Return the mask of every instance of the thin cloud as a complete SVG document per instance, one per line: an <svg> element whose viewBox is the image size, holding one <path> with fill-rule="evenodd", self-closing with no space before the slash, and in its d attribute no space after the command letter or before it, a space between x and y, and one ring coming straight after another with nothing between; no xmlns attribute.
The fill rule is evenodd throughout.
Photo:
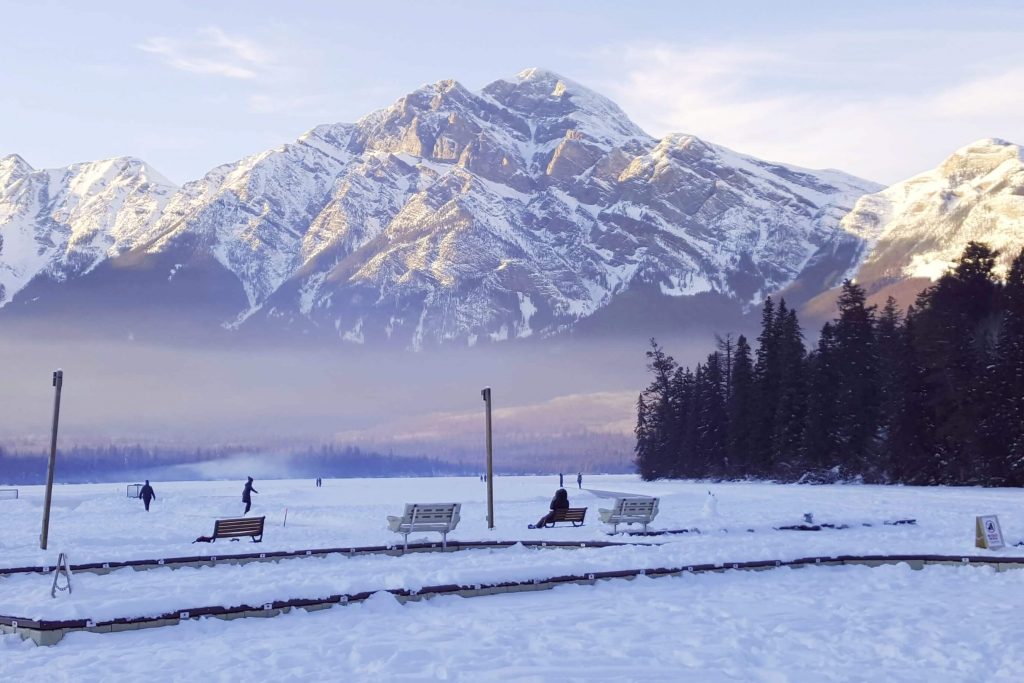
<svg viewBox="0 0 1024 683"><path fill-rule="evenodd" d="M670 132L688 133L758 156L815 168L836 167L876 181L895 182L930 168L961 146L983 137L1000 137L1024 143L1024 123L1017 113L1024 105L1024 72L1008 54L981 62L968 62L962 57L972 52L968 43L1008 45L982 34L958 37L964 49L946 54L929 52L929 69L915 71L891 46L896 40L907 41L907 36L840 36L828 41L823 37L807 41L793 40L772 45L703 48L640 45L618 50L622 78L607 89L646 130L658 137ZM909 52L926 47L911 45Z"/></svg>
<svg viewBox="0 0 1024 683"><path fill-rule="evenodd" d="M192 73L236 79L251 80L260 76L273 61L269 53L253 41L242 37L229 35L217 26L199 28L194 38L183 40L160 36L151 37L136 46L140 50L157 56L166 64L176 69Z"/></svg>

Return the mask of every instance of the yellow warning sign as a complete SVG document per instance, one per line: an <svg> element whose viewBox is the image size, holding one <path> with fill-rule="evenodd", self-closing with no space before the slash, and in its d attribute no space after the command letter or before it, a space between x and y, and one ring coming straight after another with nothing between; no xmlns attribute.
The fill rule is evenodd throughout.
<svg viewBox="0 0 1024 683"><path fill-rule="evenodd" d="M993 550L1002 549L1005 545L1001 529L997 515L976 516L976 547Z"/></svg>

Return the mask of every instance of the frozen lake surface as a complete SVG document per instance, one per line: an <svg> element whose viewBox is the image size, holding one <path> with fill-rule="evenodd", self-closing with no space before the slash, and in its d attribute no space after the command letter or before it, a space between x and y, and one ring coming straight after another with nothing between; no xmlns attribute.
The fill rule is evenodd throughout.
<svg viewBox="0 0 1024 683"><path fill-rule="evenodd" d="M404 606L382 592L361 605L228 622L212 619L138 632L68 635L57 647L39 648L14 636L0 636L0 680L34 680L60 675L76 680L109 680L140 676L158 680L193 680L197 670L217 681L247 676L259 680L300 680L316 676L331 680L870 680L1024 680L1024 571L997 572L983 567L931 567L916 572L903 565L882 568L826 567L605 582L541 592L473 598L446 597ZM62 550L76 563L395 543L402 538L386 529L386 515L400 513L405 502L462 502L462 521L449 538L460 540L611 540L596 510L611 505L607 491L661 497L655 529L700 528L703 533L632 539L653 544L599 549L508 548L393 556L327 557L241 565L74 575L74 593L50 599L50 578L21 574L0 579L0 612L31 618L106 618L147 615L202 605L225 605L436 584L518 580L619 569L830 555L898 553L1024 555L1024 547L993 552L974 549L974 515L998 514L1010 543L1024 536L1024 493L1014 489L939 488L642 482L630 475L586 476L580 489L566 477L572 506L588 506L587 523L582 528L527 529L546 509L558 477L499 477L495 482L495 530L486 528L486 485L474 478L326 480L320 489L308 480L257 481L252 514L268 516L263 543L192 544L197 536L211 533L214 519L240 515L242 479L235 482L154 482L158 498L148 513L117 484L56 486L48 552L39 550L42 487L22 487L19 500L0 500L0 567L53 564ZM818 522L852 525L848 529L793 533L772 528L801 522L807 512ZM718 496L717 516L704 514L708 488ZM915 526L885 526L883 520L917 518ZM439 534L420 534L409 539L438 541Z"/></svg>

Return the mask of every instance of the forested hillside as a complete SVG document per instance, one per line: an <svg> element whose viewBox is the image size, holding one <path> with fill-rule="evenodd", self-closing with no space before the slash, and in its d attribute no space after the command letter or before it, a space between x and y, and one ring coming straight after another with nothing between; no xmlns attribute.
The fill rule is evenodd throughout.
<svg viewBox="0 0 1024 683"><path fill-rule="evenodd" d="M695 368L681 367L654 339L647 355L653 379L638 399L636 461L643 478L759 478L811 482L859 479L883 483L1024 485L1024 249L1017 255L1004 279L994 270L998 253L981 243L971 242L951 269L917 297L915 304L902 313L891 298L881 310L865 304L865 289L849 279L843 284L837 319L823 325L815 348L808 353L796 313L782 301L765 300L756 350L744 336L719 338L717 349Z"/></svg>

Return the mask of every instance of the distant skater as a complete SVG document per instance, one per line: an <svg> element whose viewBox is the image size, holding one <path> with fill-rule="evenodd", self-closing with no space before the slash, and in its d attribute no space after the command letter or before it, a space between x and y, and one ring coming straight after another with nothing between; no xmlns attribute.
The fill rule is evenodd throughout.
<svg viewBox="0 0 1024 683"><path fill-rule="evenodd" d="M316 487L322 487L322 479L319 477L317 477L316 480Z"/></svg>
<svg viewBox="0 0 1024 683"><path fill-rule="evenodd" d="M578 488L582 490L582 483L583 479L581 471L577 477Z"/></svg>
<svg viewBox="0 0 1024 683"><path fill-rule="evenodd" d="M559 488L551 501L549 506L550 510L547 514L540 518L536 524L530 524L528 528L542 528L546 525L554 521L555 511L559 509L568 509L570 505L567 492L564 488Z"/></svg>
<svg viewBox="0 0 1024 683"><path fill-rule="evenodd" d="M564 486L564 475L560 471L559 476L559 488L563 488Z"/></svg>
<svg viewBox="0 0 1024 683"><path fill-rule="evenodd" d="M141 489L139 494L143 501L146 511L149 511L151 502L156 498L154 490L151 486L149 480L146 480L144 485Z"/></svg>
<svg viewBox="0 0 1024 683"><path fill-rule="evenodd" d="M259 493L253 486L253 478L249 476L243 490L242 500L245 504L245 508L243 515L247 514L251 508L251 493Z"/></svg>

